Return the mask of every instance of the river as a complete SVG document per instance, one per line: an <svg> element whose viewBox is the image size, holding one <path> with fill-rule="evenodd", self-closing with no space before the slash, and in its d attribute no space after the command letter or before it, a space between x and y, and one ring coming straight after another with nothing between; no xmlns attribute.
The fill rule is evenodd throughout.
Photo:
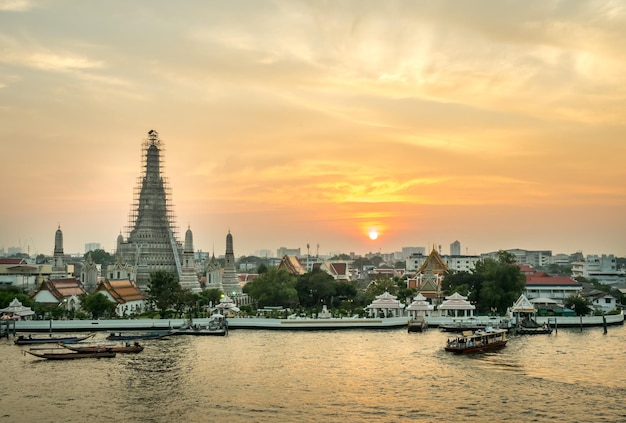
<svg viewBox="0 0 626 423"><path fill-rule="evenodd" d="M308 331L231 330L228 337L204 337L180 336L165 340L144 341L145 349L141 354L119 354L113 359L89 359L60 362L42 360L21 352L30 347L13 345L13 339L0 339L0 422L214 422L482 422L486 421L539 422L605 422L626 421L625 390L620 369L625 359L626 328L610 326L606 335L601 328L561 329L551 335L513 336L503 350L469 356L459 356L442 351L448 334L432 328L422 333L407 333L405 329L374 330Z"/></svg>

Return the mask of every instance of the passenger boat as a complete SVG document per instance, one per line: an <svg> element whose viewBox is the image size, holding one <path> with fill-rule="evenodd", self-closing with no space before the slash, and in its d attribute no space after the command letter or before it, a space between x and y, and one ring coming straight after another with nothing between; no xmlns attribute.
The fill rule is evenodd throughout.
<svg viewBox="0 0 626 423"><path fill-rule="evenodd" d="M228 323L224 320L211 320L206 324L187 324L183 326L179 329L172 331L171 335L183 335L206 336L224 336L228 335Z"/></svg>
<svg viewBox="0 0 626 423"><path fill-rule="evenodd" d="M62 344L63 347L69 350L81 353L97 352L106 351L111 351L117 353L138 353L144 350L144 346L139 344L137 341L133 344L127 343L121 345L115 344L116 345L98 344L85 345L77 344Z"/></svg>
<svg viewBox="0 0 626 423"><path fill-rule="evenodd" d="M445 347L445 351L459 354L463 354L493 350L505 347L507 342L507 330L505 329L487 327L483 330L471 331L466 331L459 335L449 337Z"/></svg>
<svg viewBox="0 0 626 423"><path fill-rule="evenodd" d="M137 333L127 333L117 332L119 333L112 332L105 338L108 340L118 340L122 341L131 340L160 339L169 335L173 333L170 331L165 332L159 332Z"/></svg>
<svg viewBox="0 0 626 423"><path fill-rule="evenodd" d="M52 360L66 360L88 358L111 358L116 356L116 353L112 351L77 352L69 351L63 348L52 348L48 349L32 349L23 352L41 358Z"/></svg>
<svg viewBox="0 0 626 423"><path fill-rule="evenodd" d="M439 330L446 332L452 332L461 333L467 331L471 331L484 330L488 327L496 327L504 329L508 328L510 325L509 319L505 318L500 318L490 317L483 319L479 319L475 317L456 319L449 323L443 323L439 325Z"/></svg>
<svg viewBox="0 0 626 423"><path fill-rule="evenodd" d="M17 345L31 345L35 344L58 343L74 343L82 341L94 336L96 334L88 334L90 335L80 337L76 336L64 337L52 337L51 335L48 337L41 337L39 338L30 336L26 337L22 335L18 336L18 338L13 342Z"/></svg>

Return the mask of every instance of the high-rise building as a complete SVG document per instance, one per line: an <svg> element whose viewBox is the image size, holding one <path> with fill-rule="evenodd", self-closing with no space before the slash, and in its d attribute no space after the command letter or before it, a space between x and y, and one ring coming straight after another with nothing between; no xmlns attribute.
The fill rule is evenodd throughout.
<svg viewBox="0 0 626 423"><path fill-rule="evenodd" d="M142 146L142 172L137 182L127 228L128 234L126 239L119 235L117 245L117 254L121 257L122 262L132 266L136 284L143 290L148 287L151 273L162 270L176 274L181 282L183 278L183 267L181 263L183 255L183 246L177 239L177 227L175 221L175 217L171 203L171 195L166 178L163 174L163 164L162 157L163 145L156 130L151 130ZM192 286L187 280L186 287Z"/></svg>
<svg viewBox="0 0 626 423"><path fill-rule="evenodd" d="M460 256L461 254L461 245L459 241L457 240L450 244L450 255L453 256Z"/></svg>

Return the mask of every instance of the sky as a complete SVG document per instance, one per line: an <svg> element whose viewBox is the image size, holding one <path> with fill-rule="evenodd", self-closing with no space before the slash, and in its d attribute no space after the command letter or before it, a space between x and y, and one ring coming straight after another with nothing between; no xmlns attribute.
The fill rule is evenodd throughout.
<svg viewBox="0 0 626 423"><path fill-rule="evenodd" d="M369 1L168 1L0 0L0 179L3 184L0 212L0 249L19 245L24 252L52 254L57 227L63 230L65 253L83 253L85 243L96 242L112 253L118 233L126 234L134 191L141 169L141 146L150 130L157 130L164 145L164 165L181 242L188 227L193 231L195 249L224 255L228 231L233 235L235 256L287 247L318 254L395 252L405 247L436 247L447 254L451 243L458 240L465 255L515 248L569 253L626 255L626 3L619 1Z"/></svg>

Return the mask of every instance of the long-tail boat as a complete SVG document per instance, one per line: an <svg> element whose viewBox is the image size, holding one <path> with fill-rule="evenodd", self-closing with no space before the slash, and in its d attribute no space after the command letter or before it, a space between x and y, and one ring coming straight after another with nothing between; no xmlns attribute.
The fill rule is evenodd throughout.
<svg viewBox="0 0 626 423"><path fill-rule="evenodd" d="M84 336L77 336L55 337L51 336L45 337L33 337L29 335L28 337L21 335L13 342L17 345L32 345L36 344L59 343L73 343L82 341L94 336L96 334L91 334Z"/></svg>
<svg viewBox="0 0 626 423"><path fill-rule="evenodd" d="M66 360L88 358L111 358L116 356L116 353L112 351L79 352L73 352L63 348L53 348L47 349L44 348L40 349L31 349L23 352L41 358L52 360Z"/></svg>
<svg viewBox="0 0 626 423"><path fill-rule="evenodd" d="M144 346L139 344L137 341L133 344L127 343L120 345L116 344L112 345L106 344L60 344L65 348L69 350L81 353L97 352L104 351L111 351L117 353L138 353L144 350Z"/></svg>

